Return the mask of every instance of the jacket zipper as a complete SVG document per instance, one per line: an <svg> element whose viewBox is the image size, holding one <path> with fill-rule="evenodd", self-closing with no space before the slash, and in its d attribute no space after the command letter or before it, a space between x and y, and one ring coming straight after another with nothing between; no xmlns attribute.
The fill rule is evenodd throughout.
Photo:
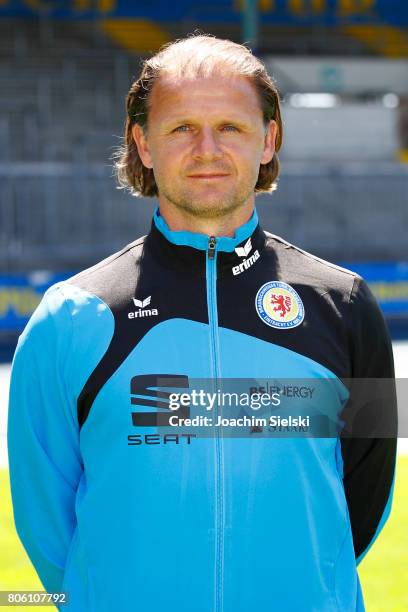
<svg viewBox="0 0 408 612"><path fill-rule="evenodd" d="M224 561L223 556L224 540L223 524L224 520L223 475L222 447L219 434L219 428L215 428L216 473L216 565L215 588L215 612L222 612L223 606L223 565ZM217 279L217 262L216 237L210 236L208 242L206 269L207 295L208 312L210 333L211 359L215 389L217 392L218 384L217 382L220 377L219 361L218 330L217 295L216 287ZM215 403L213 418L216 420L218 415L218 407Z"/></svg>

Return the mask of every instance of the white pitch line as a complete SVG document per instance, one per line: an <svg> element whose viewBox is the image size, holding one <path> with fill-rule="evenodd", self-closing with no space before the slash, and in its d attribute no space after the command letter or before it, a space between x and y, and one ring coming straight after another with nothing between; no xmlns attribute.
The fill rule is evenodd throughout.
<svg viewBox="0 0 408 612"><path fill-rule="evenodd" d="M0 364L0 468L8 467L7 444L7 440L6 436L7 428L8 400L10 372L10 364Z"/></svg>

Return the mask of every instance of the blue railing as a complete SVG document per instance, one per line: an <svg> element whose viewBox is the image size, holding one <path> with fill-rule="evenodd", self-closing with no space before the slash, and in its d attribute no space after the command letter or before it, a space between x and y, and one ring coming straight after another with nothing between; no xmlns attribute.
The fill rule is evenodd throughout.
<svg viewBox="0 0 408 612"><path fill-rule="evenodd" d="M55 273L41 271L23 275L0 275L0 332L9 334L21 332L45 291L49 286L74 274L74 271ZM368 283L378 301L387 320L392 324L397 320L408 323L408 262L394 262L392 263L343 263L339 264L360 274Z"/></svg>
<svg viewBox="0 0 408 612"><path fill-rule="evenodd" d="M2 0L0 7L0 16L46 16L62 18L77 18L124 17L154 20L160 22L175 22L185 19L192 23L233 23L240 20L243 0L210 0L198 3L194 0L180 0L174 4L163 0L148 2L144 0L47 0ZM262 22L290 25L299 24L303 25L312 24L332 25L357 24L386 24L403 27L408 25L408 3L404 0L362 0L358 3L347 0L323 0L316 2L309 0L266 0L259 3Z"/></svg>

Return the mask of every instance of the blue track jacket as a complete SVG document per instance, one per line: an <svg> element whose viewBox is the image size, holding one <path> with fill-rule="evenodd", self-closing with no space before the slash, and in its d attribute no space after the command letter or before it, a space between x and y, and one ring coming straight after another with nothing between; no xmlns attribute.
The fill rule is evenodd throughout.
<svg viewBox="0 0 408 612"><path fill-rule="evenodd" d="M148 234L98 264L49 288L19 339L12 367L8 428L8 447L12 498L16 530L47 592L66 591L70 602L59 609L74 612L364 612L364 605L356 566L372 545L390 512L396 452L396 437L264 435L268 427L249 425L244 436L169 433L169 394L159 392L164 380L185 389L193 379L226 380L331 379L336 390L316 407L339 415L341 410L364 417L364 407L345 380L356 378L394 378L392 348L382 314L362 277L320 259L261 229L256 213L230 237L214 237L183 231L170 231L157 208ZM375 405L377 417L395 420L397 404L392 400Z"/></svg>

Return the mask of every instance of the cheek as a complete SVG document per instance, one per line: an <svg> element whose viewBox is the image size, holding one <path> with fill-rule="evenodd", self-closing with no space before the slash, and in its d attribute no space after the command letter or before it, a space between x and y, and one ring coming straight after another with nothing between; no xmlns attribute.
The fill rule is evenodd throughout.
<svg viewBox="0 0 408 612"><path fill-rule="evenodd" d="M179 145L171 144L162 145L158 144L158 146L154 148L154 152L152 152L152 158L155 170L162 175L167 175L174 174L179 171L182 164L183 157L185 153Z"/></svg>
<svg viewBox="0 0 408 612"><path fill-rule="evenodd" d="M259 172L260 161L261 159L261 154L256 150L251 150L253 152L247 151L245 155L241 154L237 162L237 166L242 176L250 177L257 176Z"/></svg>
<svg viewBox="0 0 408 612"><path fill-rule="evenodd" d="M181 167L180 161L174 154L170 154L165 151L160 151L154 156L153 163L153 170L157 184L163 188L170 188L179 182L179 179Z"/></svg>
<svg viewBox="0 0 408 612"><path fill-rule="evenodd" d="M230 153L237 167L247 174L259 169L259 167L263 151L258 142L253 142L252 139L248 139L247 141L231 148Z"/></svg>

